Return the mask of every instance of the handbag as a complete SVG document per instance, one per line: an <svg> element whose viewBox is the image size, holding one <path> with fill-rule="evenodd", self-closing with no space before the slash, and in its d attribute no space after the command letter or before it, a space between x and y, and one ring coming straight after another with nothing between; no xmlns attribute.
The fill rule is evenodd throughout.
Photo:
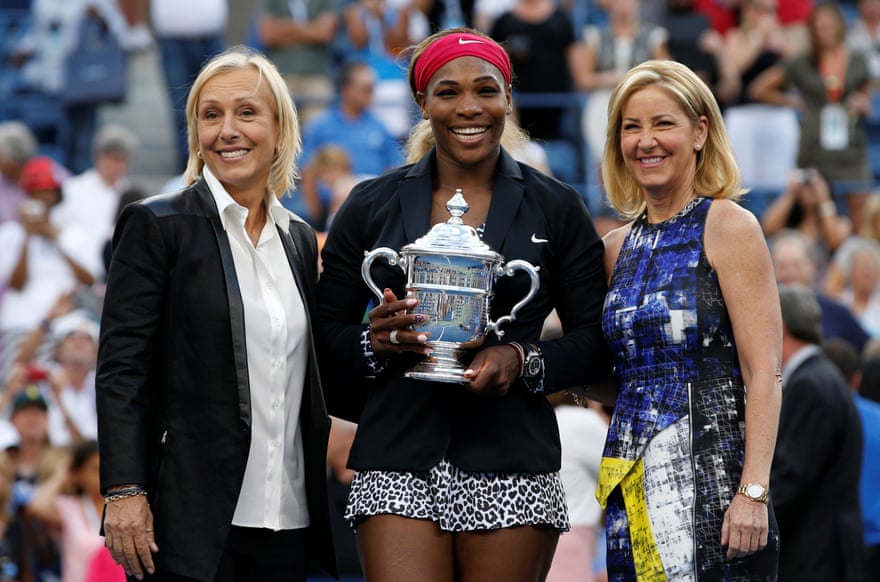
<svg viewBox="0 0 880 582"><path fill-rule="evenodd" d="M81 19L78 44L66 58L64 64L65 87L61 97L64 105L72 105L106 103L119 103L125 100L127 89L127 55L113 35L104 21L87 15Z"/></svg>

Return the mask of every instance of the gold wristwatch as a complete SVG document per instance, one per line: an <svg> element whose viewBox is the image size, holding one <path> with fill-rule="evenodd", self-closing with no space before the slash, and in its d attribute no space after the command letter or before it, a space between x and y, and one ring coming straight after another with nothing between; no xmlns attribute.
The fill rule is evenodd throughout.
<svg viewBox="0 0 880 582"><path fill-rule="evenodd" d="M761 484L751 483L747 483L740 486L737 491L752 501L764 503L768 503L769 493L767 488Z"/></svg>

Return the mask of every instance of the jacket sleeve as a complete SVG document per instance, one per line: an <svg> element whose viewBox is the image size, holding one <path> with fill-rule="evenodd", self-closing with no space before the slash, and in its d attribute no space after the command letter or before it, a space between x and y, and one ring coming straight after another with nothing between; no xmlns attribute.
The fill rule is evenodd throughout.
<svg viewBox="0 0 880 582"><path fill-rule="evenodd" d="M545 393L604 380L609 373L611 359L604 342L601 325L602 310L607 289L603 263L604 245L580 196L573 192L548 215L554 234L554 272L551 292L553 305L556 309L564 332L560 338L540 342L545 362Z"/></svg>
<svg viewBox="0 0 880 582"><path fill-rule="evenodd" d="M96 379L96 392L101 463L101 490L118 485L132 483L147 485L149 476L146 449L149 418L155 396L150 380L151 369L155 358L171 268L157 218L147 206L138 204L127 207L120 218L113 237L113 256L108 275L102 316Z"/></svg>
<svg viewBox="0 0 880 582"><path fill-rule="evenodd" d="M361 265L366 247L360 236L366 230L367 210L360 204L354 191L337 214L322 251L322 270L318 286L318 352L328 412L332 415L356 421L364 402L374 372L369 366L361 345L361 336L367 327L366 316L372 295L361 277Z"/></svg>

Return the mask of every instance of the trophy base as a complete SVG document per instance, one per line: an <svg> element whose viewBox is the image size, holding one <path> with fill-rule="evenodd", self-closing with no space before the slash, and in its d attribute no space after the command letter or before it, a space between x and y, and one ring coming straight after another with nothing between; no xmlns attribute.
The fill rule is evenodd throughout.
<svg viewBox="0 0 880 582"><path fill-rule="evenodd" d="M434 352L424 360L405 373L405 377L421 380L450 383L465 384L470 381L462 376L466 369L459 361L457 355L458 351L455 347L439 346L434 346Z"/></svg>

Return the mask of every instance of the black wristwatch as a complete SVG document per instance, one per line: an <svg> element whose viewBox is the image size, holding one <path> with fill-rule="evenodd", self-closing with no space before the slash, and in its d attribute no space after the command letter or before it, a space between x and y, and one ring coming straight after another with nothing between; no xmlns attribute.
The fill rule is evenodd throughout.
<svg viewBox="0 0 880 582"><path fill-rule="evenodd" d="M522 376L528 390L533 393L543 393L544 365L543 355L541 349L535 344L528 344L525 348L525 356L523 365Z"/></svg>

